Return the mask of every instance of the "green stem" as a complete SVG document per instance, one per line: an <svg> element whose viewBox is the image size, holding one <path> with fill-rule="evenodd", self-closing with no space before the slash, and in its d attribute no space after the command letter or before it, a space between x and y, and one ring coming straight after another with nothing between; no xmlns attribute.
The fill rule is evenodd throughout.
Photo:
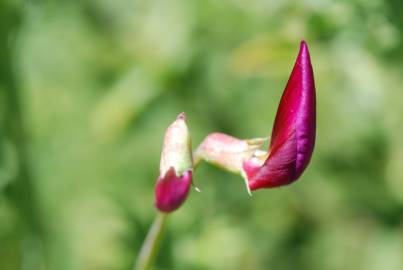
<svg viewBox="0 0 403 270"><path fill-rule="evenodd" d="M158 212L157 216L156 216L152 225L149 230L145 239L142 245L135 264L132 270L149 270L153 263L158 252L163 233L167 223L168 214L164 213ZM193 172L200 163L203 158L197 155L193 157ZM199 192L201 191L198 188L194 186L195 190Z"/></svg>
<svg viewBox="0 0 403 270"><path fill-rule="evenodd" d="M152 265L154 261L158 251L165 227L166 227L168 214L162 213L159 212L156 217L148 233L139 253L138 257L133 270L148 270Z"/></svg>

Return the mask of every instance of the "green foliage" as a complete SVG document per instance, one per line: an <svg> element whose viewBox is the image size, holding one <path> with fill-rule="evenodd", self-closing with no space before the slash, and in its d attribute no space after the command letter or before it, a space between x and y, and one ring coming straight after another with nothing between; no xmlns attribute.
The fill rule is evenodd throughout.
<svg viewBox="0 0 403 270"><path fill-rule="evenodd" d="M403 270L403 144L402 139L403 85L403 26L401 1L351 1L175 0L135 1L131 0L39 1L18 1L4 0L0 5L0 270L27 269L87 270L130 269L156 211L153 206L153 194L164 130L182 110L186 112L195 148L208 133L215 131L226 132L241 138L264 137L269 134L279 99L297 53L300 39L305 39L310 47L317 88L318 114L317 144L310 167L294 185L277 189L257 191L250 199L240 177L228 174L206 164L200 165L194 177L201 193L192 192L183 207L172 215L155 269L225 269L388 270Z"/></svg>

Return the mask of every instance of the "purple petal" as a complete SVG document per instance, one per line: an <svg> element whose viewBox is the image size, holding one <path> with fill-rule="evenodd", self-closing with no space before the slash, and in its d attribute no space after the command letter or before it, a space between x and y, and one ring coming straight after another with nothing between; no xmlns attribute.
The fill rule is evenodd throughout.
<svg viewBox="0 0 403 270"><path fill-rule="evenodd" d="M155 189L155 204L158 209L163 212L171 212L179 208L186 199L192 182L192 170L186 170L182 176L177 176L173 167L171 167L166 173L163 177L160 176L157 181Z"/></svg>
<svg viewBox="0 0 403 270"><path fill-rule="evenodd" d="M247 162L244 163L244 169L247 175L250 189L255 190L259 188L270 188L288 184L296 180L302 173L310 161L314 146L315 141L316 119L316 104L314 78L308 48L306 43L302 41L297 59L290 77L281 99L273 128L269 150L270 154L262 166L256 166Z"/></svg>

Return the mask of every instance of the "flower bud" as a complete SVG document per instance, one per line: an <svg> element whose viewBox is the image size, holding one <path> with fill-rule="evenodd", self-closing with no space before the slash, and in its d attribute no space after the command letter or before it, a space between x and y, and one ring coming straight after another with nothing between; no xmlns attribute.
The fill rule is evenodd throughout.
<svg viewBox="0 0 403 270"><path fill-rule="evenodd" d="M160 174L157 180L155 191L155 204L158 209L163 212L171 212L179 208L186 199L192 182L192 170L193 166L192 157L190 133L186 124L185 114L181 113L173 123L168 128L165 134L160 164Z"/></svg>
<svg viewBox="0 0 403 270"><path fill-rule="evenodd" d="M272 132L271 140L268 152L268 157L264 160L253 157L243 163L243 167L251 190L255 190L261 188L270 188L288 184L298 179L307 166L311 158L315 142L316 120L316 103L314 79L308 48L306 43L302 41L297 59L290 77L283 94L280 103L276 116Z"/></svg>

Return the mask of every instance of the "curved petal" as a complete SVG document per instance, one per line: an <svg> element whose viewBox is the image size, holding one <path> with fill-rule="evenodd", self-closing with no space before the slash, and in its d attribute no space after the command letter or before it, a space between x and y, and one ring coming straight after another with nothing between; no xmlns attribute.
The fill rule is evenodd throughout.
<svg viewBox="0 0 403 270"><path fill-rule="evenodd" d="M288 184L296 180L302 173L310 161L314 146L315 141L316 119L316 103L314 79L308 48L306 43L302 41L297 59L281 99L274 123L269 150L270 154L262 166L252 166L246 161L244 165L244 169L248 178L250 189L253 190L260 188L269 188Z"/></svg>

